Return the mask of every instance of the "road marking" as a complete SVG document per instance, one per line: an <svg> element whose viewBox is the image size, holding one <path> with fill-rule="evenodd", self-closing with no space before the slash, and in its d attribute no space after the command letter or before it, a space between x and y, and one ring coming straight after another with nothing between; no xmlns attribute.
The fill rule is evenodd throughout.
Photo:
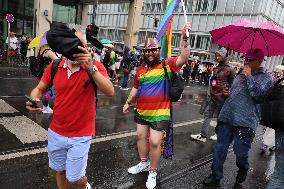
<svg viewBox="0 0 284 189"><path fill-rule="evenodd" d="M47 152L47 148L45 147L41 148L29 150L28 150L21 152L12 153L8 154L0 155L0 161L2 161L15 158L31 155L41 153L45 153ZM116 139L120 139L129 137L137 135L136 134L136 132L132 131L131 132L121 133L111 135L107 136L103 136L92 139L92 143L96 143L114 140ZM195 120L182 122L176 123L174 125L175 128L185 126L190 126L190 125L203 122L203 119L198 119L200 120Z"/></svg>
<svg viewBox="0 0 284 189"><path fill-rule="evenodd" d="M39 125L30 119L25 116L17 116L13 117L4 117L0 119L0 124L4 126L8 131L12 133L24 144L35 142L44 141L48 140L47 139L47 131Z"/></svg>
<svg viewBox="0 0 284 189"><path fill-rule="evenodd" d="M7 80L36 80L33 78L12 78L6 77L8 78L2 78L0 79Z"/></svg>
<svg viewBox="0 0 284 189"><path fill-rule="evenodd" d="M0 99L0 113L13 113L20 112L14 108L4 101L5 100Z"/></svg>

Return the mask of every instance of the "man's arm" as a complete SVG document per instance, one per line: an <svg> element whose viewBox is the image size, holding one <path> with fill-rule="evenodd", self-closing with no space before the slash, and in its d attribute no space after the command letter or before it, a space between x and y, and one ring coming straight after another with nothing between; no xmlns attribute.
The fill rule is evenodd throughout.
<svg viewBox="0 0 284 189"><path fill-rule="evenodd" d="M133 87L128 98L127 99L125 105L123 107L123 113L125 114L129 112L129 108L132 101L133 102L134 100L134 98L135 100L138 92L138 89L134 87Z"/></svg>
<svg viewBox="0 0 284 189"><path fill-rule="evenodd" d="M260 79L262 80L256 80L253 76L249 75L251 76L247 76L246 81L247 79L247 84L250 96L254 98L256 101L260 102L264 96L273 85L272 78L273 77L265 76L265 75Z"/></svg>
<svg viewBox="0 0 284 189"><path fill-rule="evenodd" d="M85 48L79 46L77 47L85 53L82 53L73 55L75 58L75 60L84 64L88 72L90 72L99 90L103 92L105 95L110 96L114 96L114 88L112 83L109 79L104 76L98 71L92 71L94 66L93 63L91 53Z"/></svg>
<svg viewBox="0 0 284 189"><path fill-rule="evenodd" d="M93 73L92 72L92 77L96 84L99 90L103 92L106 96L114 96L114 88L112 83L109 79L104 76L98 71L97 71Z"/></svg>
<svg viewBox="0 0 284 189"><path fill-rule="evenodd" d="M38 85L32 90L30 95L32 99L36 101L37 102L39 102L42 97L43 93L47 90L49 86L44 83L45 82L40 81ZM34 112L41 112L41 108L36 108L32 107L32 103L28 101L27 103L26 101L26 107L29 111Z"/></svg>
<svg viewBox="0 0 284 189"><path fill-rule="evenodd" d="M190 56L190 45L188 44L189 42L189 38L187 38L186 33L186 31L190 29L191 27L192 26L188 23L186 24L185 24L182 30L182 40L183 40L182 42L181 53L177 60L176 65L177 69L180 69L188 60Z"/></svg>

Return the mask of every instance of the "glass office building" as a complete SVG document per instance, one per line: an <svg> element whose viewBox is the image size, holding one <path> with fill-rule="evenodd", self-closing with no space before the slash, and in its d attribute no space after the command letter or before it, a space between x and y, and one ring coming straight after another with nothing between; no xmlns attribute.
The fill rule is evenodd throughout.
<svg viewBox="0 0 284 189"><path fill-rule="evenodd" d="M241 18L246 18L258 21L265 21L269 20L282 27L284 27L284 6L283 1L277 0L185 0L185 4L187 12L188 20L192 25L192 29L190 38L190 42L193 54L199 56L203 60L213 60L213 56L214 52L218 47L211 42L211 38L209 32L212 29L220 25L230 23ZM102 38L107 38L113 40L115 43L123 45L123 38L125 33L129 8L129 3L122 3L120 4L99 4L97 10L96 24L101 27L99 35ZM138 38L138 45L142 45L147 37L151 37L156 35L157 28L153 26L155 18L161 20L165 11L166 0L144 0L143 5ZM181 45L181 35L180 30L185 22L182 8L180 5L174 13L173 30L173 38L172 45L173 53L178 53ZM283 57L278 56L266 59L270 63L271 67L282 63ZM230 56L232 61L237 61L240 56L237 52Z"/></svg>
<svg viewBox="0 0 284 189"><path fill-rule="evenodd" d="M11 28L10 30L17 33L18 34L26 33L28 34L32 34L33 30L33 19L34 11L33 13L34 7L34 0L1 0L0 3L0 31L4 36L4 38L6 38L8 30L8 25L6 20L5 19L6 14L9 13L13 14L15 19L13 23L11 23Z"/></svg>

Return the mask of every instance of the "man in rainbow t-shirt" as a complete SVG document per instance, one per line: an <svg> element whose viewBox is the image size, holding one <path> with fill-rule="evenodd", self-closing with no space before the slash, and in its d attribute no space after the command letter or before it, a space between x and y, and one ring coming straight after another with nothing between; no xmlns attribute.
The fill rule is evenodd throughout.
<svg viewBox="0 0 284 189"><path fill-rule="evenodd" d="M165 132L166 132L169 126L170 116L170 107L169 84L164 85L165 79L165 74L161 59L160 58L160 49L156 38L148 38L142 51L142 64L138 68L134 80L134 85L126 102L123 108L123 113L128 113L131 102L136 102L135 114L134 119L137 124L137 142L138 150L141 161L140 163L128 169L128 173L135 174L145 171L149 171L148 179L145 186L149 189L153 189L156 185L157 169L161 155L161 146ZM170 78L172 73L176 72L187 62L190 55L190 50L187 44L186 30L190 30L191 24L185 24L182 31L183 41L180 56L171 58L165 60L165 66ZM148 155L150 155L150 162L148 162ZM150 146L148 149L148 140Z"/></svg>

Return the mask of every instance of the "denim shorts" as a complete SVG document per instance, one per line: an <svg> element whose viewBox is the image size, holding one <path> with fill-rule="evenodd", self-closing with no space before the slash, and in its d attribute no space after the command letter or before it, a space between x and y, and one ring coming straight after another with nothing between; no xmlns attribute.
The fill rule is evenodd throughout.
<svg viewBox="0 0 284 189"><path fill-rule="evenodd" d="M56 171L66 171L66 177L70 182L74 182L78 180L82 177L85 176L87 164L88 156L88 152L90 147L91 141L92 136L74 137L65 137L56 133L50 129L48 129L48 149L49 167Z"/></svg>

